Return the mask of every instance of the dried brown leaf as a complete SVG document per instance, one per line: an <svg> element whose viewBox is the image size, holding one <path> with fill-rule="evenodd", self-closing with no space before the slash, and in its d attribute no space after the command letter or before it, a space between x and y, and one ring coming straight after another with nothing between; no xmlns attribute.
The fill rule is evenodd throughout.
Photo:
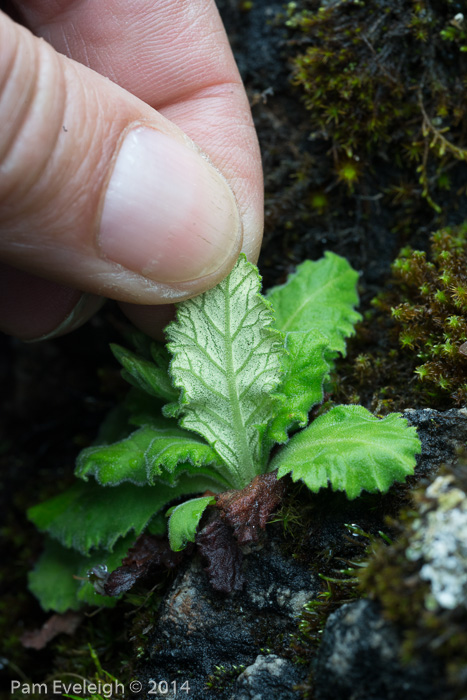
<svg viewBox="0 0 467 700"><path fill-rule="evenodd" d="M50 641L51 641L58 635L63 633L73 635L82 620L82 615L73 611L69 611L62 614L54 614L48 619L40 629L24 632L21 638L21 642L24 647L39 650L44 649Z"/></svg>
<svg viewBox="0 0 467 700"><path fill-rule="evenodd" d="M221 518L219 514L215 512L206 526L196 535L196 542L201 556L208 561L208 566L204 569L214 590L226 593L242 589L245 580L242 570L243 555L234 537L231 529Z"/></svg>
<svg viewBox="0 0 467 700"><path fill-rule="evenodd" d="M173 552L166 537L147 534L143 534L138 539L133 547L129 549L128 553L118 568L110 574L104 586L105 595L116 596L130 589L139 580L144 578L152 573L158 568L171 569L179 565L184 557L185 552Z"/></svg>
<svg viewBox="0 0 467 700"><path fill-rule="evenodd" d="M256 476L248 486L241 490L229 490L218 495L216 506L220 510L223 520L233 527L235 536L240 545L256 542L259 537L259 531L264 529L270 515L279 504L285 494L286 484L283 479L277 479L276 472Z"/></svg>

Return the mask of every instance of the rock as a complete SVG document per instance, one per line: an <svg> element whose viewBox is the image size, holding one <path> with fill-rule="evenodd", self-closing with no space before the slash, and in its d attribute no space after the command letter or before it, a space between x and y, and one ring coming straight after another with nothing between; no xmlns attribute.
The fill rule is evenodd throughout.
<svg viewBox="0 0 467 700"><path fill-rule="evenodd" d="M237 674L232 674L229 683L217 682L219 667L229 673L233 666L245 667L238 689L239 697L258 697L251 694L263 681L281 688L279 693L272 692L263 698L283 697L298 698L297 694L286 696L282 692L282 683L291 691L290 680L293 676L293 684L303 681L307 674L306 666L296 667L289 662L276 656L258 656L265 647L278 639L288 640L288 635L296 631L296 619L305 603L316 596L321 588L320 581L305 567L282 555L277 540L270 538L262 548L245 555L245 569L246 583L243 591L227 595L211 591L199 557L195 557L184 571L180 573L161 605L156 634L150 640L148 648L148 661L137 675L144 688L149 689L154 681L164 679L171 683L189 681L190 689L189 700L204 700L212 695L206 691L206 683L211 676L213 695L217 698L232 698Z"/></svg>
<svg viewBox="0 0 467 700"><path fill-rule="evenodd" d="M419 467L417 471L417 476L435 476L441 464L453 464L456 460L456 448L467 443L467 409L453 409L443 412L428 408L424 409L406 409L403 414L410 424L417 428L418 434L422 443L422 453L419 459Z"/></svg>
<svg viewBox="0 0 467 700"><path fill-rule="evenodd" d="M425 500L420 507L420 517L412 521L412 535L405 555L411 561L421 561L420 578L430 583L431 592L424 603L429 610L436 610L437 607L451 610L467 607L467 494L455 485L454 475L448 474L437 477L425 492Z"/></svg>
<svg viewBox="0 0 467 700"><path fill-rule="evenodd" d="M416 663L406 666L401 663L399 655L401 640L395 627L383 619L376 603L363 599L343 606L329 616L315 665L314 679L316 700L430 700L441 697L433 694L437 685L436 674L437 666L429 663Z"/></svg>
<svg viewBox="0 0 467 700"><path fill-rule="evenodd" d="M301 696L298 690L292 688L302 680L303 672L291 662L272 654L268 656L259 655L253 664L248 667L238 678L235 685L234 692L228 700L269 700L273 698L280 698L280 700L298 700Z"/></svg>

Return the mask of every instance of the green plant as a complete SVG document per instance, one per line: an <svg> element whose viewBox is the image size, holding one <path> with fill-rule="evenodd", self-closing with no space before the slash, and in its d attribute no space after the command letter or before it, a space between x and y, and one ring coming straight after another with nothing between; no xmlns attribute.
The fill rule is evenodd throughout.
<svg viewBox="0 0 467 700"><path fill-rule="evenodd" d="M424 199L438 215L446 199L441 190L451 188L452 169L467 158L463 125L467 99L463 54L466 50L466 24L462 13L456 13L451 3L432 0L353 0L323 3L318 0L299 0L286 5L286 25L291 35L290 46L298 47L298 54L290 57L293 84L297 86L309 115L311 138L315 143L322 139L328 144L327 151L339 183L345 184L349 195L355 190L366 194L374 178L381 191L413 209ZM379 174L380 158L390 164L385 184ZM317 170L316 163L311 161L312 170Z"/></svg>
<svg viewBox="0 0 467 700"><path fill-rule="evenodd" d="M398 326L400 346L418 359L415 371L418 381L442 395L450 395L458 405L464 405L467 398L467 361L465 346L467 339L467 223L455 228L446 227L431 235L431 253L428 260L426 252L404 248L392 266L396 286L388 302L392 302L392 315Z"/></svg>
<svg viewBox="0 0 467 700"><path fill-rule="evenodd" d="M208 677L206 681L206 689L213 691L222 691L229 687L245 669L245 665L233 665L227 668L223 665L214 666L214 671Z"/></svg>
<svg viewBox="0 0 467 700"><path fill-rule="evenodd" d="M83 602L112 604L113 599L99 596L86 577L89 570L98 588L106 570L118 566L135 537L147 529L154 533L165 529L161 510L184 495L205 494L175 505L167 512L170 545L176 552L195 539L197 526L205 510L216 503L216 495L229 489L244 490L257 476L277 471L278 480L289 473L294 481L301 480L314 492L329 485L355 499L363 490L386 492L394 481L402 481L412 470L420 445L415 433L397 413L380 420L361 406L335 406L308 425L310 409L323 401L323 386L338 354L345 355L345 338L351 335L359 314L355 312L357 275L343 258L328 252L319 262L305 261L283 286L273 288L265 298L261 296L258 270L242 255L229 276L212 290L178 305L177 320L167 328L167 349L136 335L137 353L113 345L113 350L133 388L123 406L117 408L105 425L98 444L80 452L75 473L81 479L65 493L29 510L31 520L50 535L44 555L30 578L30 586L45 608L60 610L77 607ZM271 456L273 444L284 445Z"/></svg>
<svg viewBox="0 0 467 700"><path fill-rule="evenodd" d="M89 643L88 645L90 655L96 670L93 678L89 679L71 674L63 674L63 678L59 681L55 680L55 684L54 688L57 687L57 692L62 692L64 698L70 698L70 700L107 700L111 698L115 700L119 697L124 697L124 686L112 675L103 669L97 653ZM75 692L86 693L87 697L70 694L69 689ZM66 679L67 675L71 676L71 679Z"/></svg>

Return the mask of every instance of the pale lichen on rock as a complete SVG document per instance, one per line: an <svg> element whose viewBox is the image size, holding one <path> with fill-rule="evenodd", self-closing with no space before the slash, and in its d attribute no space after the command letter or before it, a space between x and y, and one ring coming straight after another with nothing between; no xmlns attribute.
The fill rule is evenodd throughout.
<svg viewBox="0 0 467 700"><path fill-rule="evenodd" d="M424 560L420 572L420 577L430 583L430 594L425 601L428 608L432 609L437 606L452 610L461 605L466 607L467 595L467 494L454 485L454 478L451 474L437 477L427 489L425 495L427 499L421 508L420 518L414 521L413 526L414 534L406 551L407 558L412 561Z"/></svg>

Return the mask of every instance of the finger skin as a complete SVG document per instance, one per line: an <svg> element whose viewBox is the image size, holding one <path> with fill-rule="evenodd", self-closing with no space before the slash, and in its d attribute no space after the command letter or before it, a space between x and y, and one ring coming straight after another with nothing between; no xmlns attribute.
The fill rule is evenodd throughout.
<svg viewBox="0 0 467 700"><path fill-rule="evenodd" d="M261 161L257 139L247 98L214 0L100 0L21 0L17 5L33 32L43 37L60 52L106 76L157 110L176 124L197 143L228 180L235 194L242 216L244 237L243 250L254 263L258 258L263 228L263 187Z"/></svg>
<svg viewBox="0 0 467 700"><path fill-rule="evenodd" d="M78 290L61 286L43 278L37 277L0 263L0 321L2 331L25 341L44 340L50 337L57 337L78 328L93 315L101 307L104 300L96 296L83 294ZM158 307L140 307L144 308L160 308Z"/></svg>
<svg viewBox="0 0 467 700"><path fill-rule="evenodd" d="M164 330L168 323L175 319L175 305L169 305L147 306L133 304L119 303L123 312L132 323L146 334L151 337L160 342L166 342Z"/></svg>
<svg viewBox="0 0 467 700"><path fill-rule="evenodd" d="M228 179L235 193L243 219L244 241L243 248L251 260L257 260L262 234L262 176L258 147L247 100L219 17L214 3L195 0L189 3L170 0L166 2L73 2L60 0L56 2L17 2L30 28L63 53L98 71L157 109L185 131L208 153L210 158ZM111 279L103 280L104 275L100 274L98 292L128 301L150 304L191 295L203 289L185 284L165 295L163 290L146 289L141 294L141 280L135 279L133 294L122 286L119 291L118 271L114 271ZM127 314L150 331L156 327L161 316L156 310L150 323L151 313L148 308L141 313L130 308ZM68 272L64 276L62 271L45 271L50 276L70 284ZM121 118L112 125L113 133L118 132L124 120L119 106L114 112ZM42 263L36 250L34 271L43 274ZM95 160L96 176L105 157L100 155ZM211 278L203 281L202 288L210 287L217 280ZM107 145L97 137L102 152ZM100 271L89 269L95 280ZM76 284L82 288L90 288L77 279ZM83 265L89 264L85 250ZM66 251L61 261L66 262Z"/></svg>
<svg viewBox="0 0 467 700"><path fill-rule="evenodd" d="M222 279L234 263L234 257L215 273L198 280L168 285L150 280L106 259L97 242L99 224L106 187L122 142L130 131L147 127L170 138L180 148L198 154L198 149L176 126L150 107L93 71L59 55L47 43L7 20L0 23L0 50L2 54L0 81L0 114L5 127L0 134L0 257L5 263L78 289L123 300L144 303L165 303L190 296Z"/></svg>

